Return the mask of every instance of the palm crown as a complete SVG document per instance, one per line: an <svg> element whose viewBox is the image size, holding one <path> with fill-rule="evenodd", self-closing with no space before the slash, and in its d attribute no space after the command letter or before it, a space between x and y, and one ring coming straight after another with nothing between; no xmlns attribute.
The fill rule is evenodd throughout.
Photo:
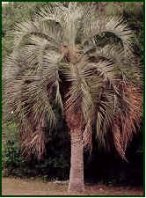
<svg viewBox="0 0 146 198"><path fill-rule="evenodd" d="M107 133L111 134L116 148L120 155L125 159L125 152L127 144L136 130L137 125L140 123L142 104L141 91L140 86L135 83L140 81L139 62L132 53L132 38L134 35L122 18L99 16L92 5L88 6L75 3L70 3L66 6L60 3L54 3L37 13L32 21L22 23L17 25L14 32L15 36L14 49L10 57L7 58L4 74L5 79L7 83L7 97L8 101L12 106L19 124L21 133L22 145L24 149L24 153L32 153L37 154L39 158L43 153L45 149L45 133L46 123L49 123L50 128L55 127L56 121L56 117L53 109L54 105L59 106L66 118L69 128L73 128L77 125L81 125L83 133L85 146L91 146L93 127L96 127L96 134L100 143L105 144ZM107 35L111 38L107 40Z"/></svg>

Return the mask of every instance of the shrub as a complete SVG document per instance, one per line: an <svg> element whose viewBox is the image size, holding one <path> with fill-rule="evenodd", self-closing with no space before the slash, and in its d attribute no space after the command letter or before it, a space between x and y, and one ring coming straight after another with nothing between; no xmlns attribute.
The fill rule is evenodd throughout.
<svg viewBox="0 0 146 198"><path fill-rule="evenodd" d="M55 178L62 179L67 179L69 174L69 157L70 153L69 146L69 140L67 132L65 133L63 132L67 130L65 128L62 120L61 119L58 123L58 127L56 131L52 131L52 133L48 135L48 141L46 153L45 158L39 161L38 162L36 158L32 156L31 159L26 159L22 157L20 144L19 139L19 134L15 123L13 122L7 122L3 128L3 139L2 152L3 172L3 176L8 176L13 175L11 176L28 177L33 177L37 176L44 177L50 180Z"/></svg>

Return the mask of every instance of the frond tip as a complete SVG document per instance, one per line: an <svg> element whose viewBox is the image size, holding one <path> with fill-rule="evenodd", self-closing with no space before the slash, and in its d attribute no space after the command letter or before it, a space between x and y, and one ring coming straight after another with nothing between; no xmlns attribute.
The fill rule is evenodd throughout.
<svg viewBox="0 0 146 198"><path fill-rule="evenodd" d="M42 131L36 131L36 132L29 134L29 137L28 135L24 141L22 138L21 143L22 155L26 158L30 159L33 154L38 160L42 159L44 155L46 150L46 146L45 139L44 135Z"/></svg>
<svg viewBox="0 0 146 198"><path fill-rule="evenodd" d="M25 118L24 118L21 120L18 119L20 119L20 116L18 116L17 121L19 121L18 125L20 129L20 138L22 154L24 157L29 159L33 156L35 156L39 160L43 158L46 150L46 141L47 143L46 136L46 126L45 119L42 115L42 117L39 117L39 122L35 124L33 121L33 115L29 113L29 117Z"/></svg>

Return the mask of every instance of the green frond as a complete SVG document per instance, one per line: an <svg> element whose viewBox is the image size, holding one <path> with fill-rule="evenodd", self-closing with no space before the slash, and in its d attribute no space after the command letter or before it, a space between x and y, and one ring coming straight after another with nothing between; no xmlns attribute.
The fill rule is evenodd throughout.
<svg viewBox="0 0 146 198"><path fill-rule="evenodd" d="M63 114L63 102L62 97L60 91L60 86L58 81L56 81L56 95L55 100L56 104L58 104L62 111Z"/></svg>
<svg viewBox="0 0 146 198"><path fill-rule="evenodd" d="M74 46L76 42L77 37L78 37L82 20L83 17L85 13L85 11L84 7L75 2L74 3L70 2L67 7L62 4L55 3L54 5L52 4L51 6L47 6L46 9L42 9L40 13L38 14L36 14L36 19L42 22L52 22L60 25L64 34L62 41L72 46Z"/></svg>
<svg viewBox="0 0 146 198"><path fill-rule="evenodd" d="M14 44L16 47L20 45L21 42L23 42L23 39L31 34L39 33L40 31L38 28L33 22L29 21L30 22L24 22L20 24L18 24L15 26L14 35Z"/></svg>

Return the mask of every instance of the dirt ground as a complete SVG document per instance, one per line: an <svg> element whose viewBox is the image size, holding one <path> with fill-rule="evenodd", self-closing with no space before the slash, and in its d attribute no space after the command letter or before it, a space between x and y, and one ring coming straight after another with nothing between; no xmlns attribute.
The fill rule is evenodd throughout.
<svg viewBox="0 0 146 198"><path fill-rule="evenodd" d="M67 192L67 183L45 182L41 181L43 180L35 179L29 179L9 178L3 178L2 181L2 195L69 195ZM100 185L91 185L87 184L86 187L85 193L82 195L124 195L122 196L129 195L134 195L141 196L143 195L143 191L142 188L134 187L119 187Z"/></svg>

